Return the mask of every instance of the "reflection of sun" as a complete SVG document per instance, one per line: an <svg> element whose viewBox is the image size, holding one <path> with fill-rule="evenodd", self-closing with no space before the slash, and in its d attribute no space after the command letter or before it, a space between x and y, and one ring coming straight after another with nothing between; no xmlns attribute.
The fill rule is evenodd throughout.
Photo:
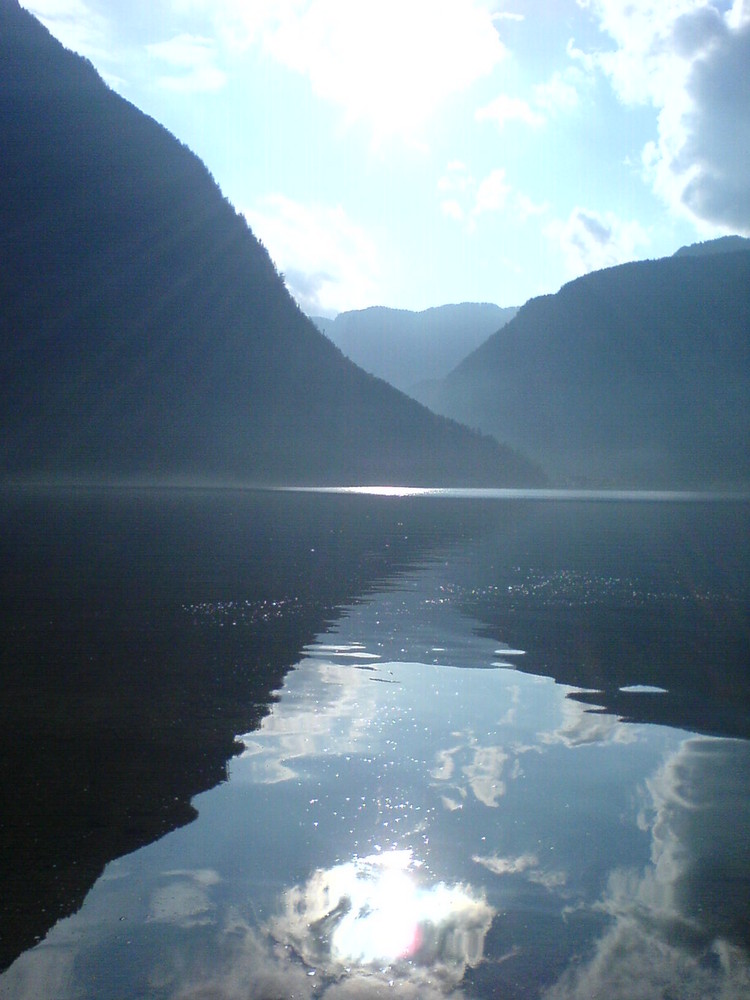
<svg viewBox="0 0 750 1000"><path fill-rule="evenodd" d="M410 957L419 947L419 891L408 869L411 863L411 851L394 851L361 859L340 867L342 899L348 899L350 904L331 937L331 957L336 961L366 965Z"/></svg>
<svg viewBox="0 0 750 1000"><path fill-rule="evenodd" d="M421 885L414 872L418 866L409 850L395 850L353 860L313 874L304 886L296 887L285 894L285 913L274 921L273 936L292 947L307 964L331 972L342 969L383 967L401 963L433 969L439 967L452 978L461 976L466 967L481 960L485 937L494 913L484 898L475 896L469 887L439 883L429 887Z"/></svg>

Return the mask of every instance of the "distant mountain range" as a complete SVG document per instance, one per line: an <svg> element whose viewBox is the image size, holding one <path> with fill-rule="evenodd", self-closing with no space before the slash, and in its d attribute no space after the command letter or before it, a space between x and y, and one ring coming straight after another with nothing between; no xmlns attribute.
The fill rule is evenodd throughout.
<svg viewBox="0 0 750 1000"><path fill-rule="evenodd" d="M420 383L445 377L459 362L511 319L518 311L516 307L504 308L488 303L462 303L445 305L418 312L382 307L376 307L340 313L335 319L312 317L317 326L352 360L365 370L385 380L405 392L410 392Z"/></svg>
<svg viewBox="0 0 750 1000"><path fill-rule="evenodd" d="M588 274L564 286L557 294L538 297L525 304L511 321L459 364L445 379L420 389L417 397L437 411L497 436L542 464L556 483L632 487L731 487L750 483L750 241L735 237L684 248L671 258L632 263Z"/></svg>
<svg viewBox="0 0 750 1000"><path fill-rule="evenodd" d="M429 411L354 365L297 309L264 249L219 190L204 164L164 129L106 87L89 62L67 51L15 0L0 0L0 385L0 476L4 478L175 479L248 483L379 482L504 485L541 483L541 473L518 455Z"/></svg>

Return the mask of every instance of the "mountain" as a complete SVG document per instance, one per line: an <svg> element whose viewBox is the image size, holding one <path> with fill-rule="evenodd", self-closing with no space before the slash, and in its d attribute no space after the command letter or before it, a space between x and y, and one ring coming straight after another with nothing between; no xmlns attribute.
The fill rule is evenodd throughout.
<svg viewBox="0 0 750 1000"><path fill-rule="evenodd" d="M355 366L303 316L287 292L266 251L222 195L203 163L163 128L106 87L89 62L65 50L16 0L0 0L0 133L2 141L0 208L0 473L3 478L167 479L233 482L382 482L504 484L539 482L541 474L519 456L430 412Z"/></svg>
<svg viewBox="0 0 750 1000"><path fill-rule="evenodd" d="M674 256L707 256L720 253L734 252L740 250L750 250L750 239L736 235L731 235L682 247L675 252Z"/></svg>
<svg viewBox="0 0 750 1000"><path fill-rule="evenodd" d="M688 253L664 259L632 263L592 273L566 284L557 294L531 299L509 323L420 398L435 409L495 435L542 463L555 482L630 487L733 487L750 482L750 249L732 252Z"/></svg>
<svg viewBox="0 0 750 1000"><path fill-rule="evenodd" d="M356 364L405 392L409 392L419 383L444 377L468 354L515 315L517 308L504 308L488 303L463 303L444 305L419 312L381 307L375 307L341 313L334 319L314 318L316 325Z"/></svg>

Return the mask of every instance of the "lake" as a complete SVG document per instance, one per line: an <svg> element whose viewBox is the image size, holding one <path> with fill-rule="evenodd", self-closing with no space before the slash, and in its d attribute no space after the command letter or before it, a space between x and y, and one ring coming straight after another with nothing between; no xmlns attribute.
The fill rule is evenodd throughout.
<svg viewBox="0 0 750 1000"><path fill-rule="evenodd" d="M746 498L691 495L368 490L28 489L4 491L1 521L3 698L0 707L0 969L1 998L175 998L517 998L748 997L750 989L750 505Z"/></svg>

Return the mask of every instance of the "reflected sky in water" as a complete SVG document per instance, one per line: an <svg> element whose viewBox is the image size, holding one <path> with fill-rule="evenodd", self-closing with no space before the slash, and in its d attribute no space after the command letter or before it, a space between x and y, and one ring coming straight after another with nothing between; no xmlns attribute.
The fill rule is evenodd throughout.
<svg viewBox="0 0 750 1000"><path fill-rule="evenodd" d="M622 998L662 996L736 998L750 996L750 749L744 741L697 736L665 727L630 724L570 696L579 692L526 670L531 653L523 634L494 640L451 599L441 563L427 563L350 607L304 652L259 729L241 736L245 750L232 762L229 782L197 798L198 820L154 844L110 864L78 914L59 923L40 946L25 954L0 978L2 998L61 997L248 998L473 997ZM626 685L632 694L655 692L647 685Z"/></svg>

